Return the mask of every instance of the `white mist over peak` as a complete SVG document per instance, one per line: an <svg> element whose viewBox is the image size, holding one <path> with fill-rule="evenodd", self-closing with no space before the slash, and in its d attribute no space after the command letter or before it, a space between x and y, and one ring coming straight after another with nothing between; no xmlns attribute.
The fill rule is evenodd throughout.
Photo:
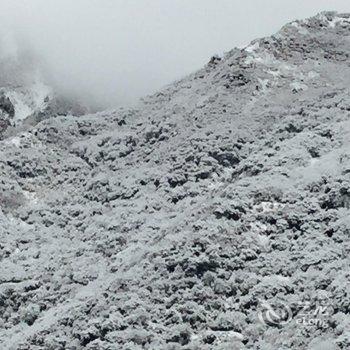
<svg viewBox="0 0 350 350"><path fill-rule="evenodd" d="M0 60L13 59L17 60L18 56L18 47L15 39L11 31L9 30L3 30L0 37Z"/></svg>
<svg viewBox="0 0 350 350"><path fill-rule="evenodd" d="M45 81L44 77L39 65L31 54L20 48L12 32L9 30L3 33L0 38L0 94L5 98L9 99L14 109L14 115L11 121L11 125L16 126L24 120L34 114L42 111L46 108L48 103L53 97L53 91Z"/></svg>
<svg viewBox="0 0 350 350"><path fill-rule="evenodd" d="M37 112L41 112L47 107L48 103L52 97L53 93L51 88L38 79L28 86L22 87L16 88L18 89L8 90L5 94L5 96L8 97L14 106L15 112L15 123L21 122L32 115Z"/></svg>
<svg viewBox="0 0 350 350"><path fill-rule="evenodd" d="M74 95L60 89L56 86L50 76L47 66L39 56L35 54L30 44L26 43L22 38L16 36L11 30L6 30L0 38L0 139L12 134L19 129L27 128L38 123L42 120L60 115L78 115L89 112L89 107L84 107Z"/></svg>
<svg viewBox="0 0 350 350"><path fill-rule="evenodd" d="M323 10L350 11L349 0L310 0L306 1L284 0L282 6L280 0L259 1L255 0L221 0L217 3L209 0L140 0L136 1L116 0L59 0L1 0L0 25L12 29L20 43L19 47L32 50L41 60L45 69L45 76L55 90L97 107L109 107L132 104L140 97L153 92L175 79L181 78L205 64L213 54L226 52L236 46L249 43L254 38L269 35L276 31L284 24L298 18L310 16Z"/></svg>

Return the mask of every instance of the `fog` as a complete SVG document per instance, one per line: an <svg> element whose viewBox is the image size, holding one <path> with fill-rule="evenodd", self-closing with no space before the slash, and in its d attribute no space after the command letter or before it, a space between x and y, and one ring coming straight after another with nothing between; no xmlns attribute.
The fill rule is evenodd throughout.
<svg viewBox="0 0 350 350"><path fill-rule="evenodd" d="M153 92L175 79L179 78L203 66L213 54L220 54L237 46L241 46L256 38L274 33L285 23L294 19L308 17L325 10L335 10L341 12L350 12L350 2L346 0L221 0L56 0L0 0L0 32L2 40L7 45L2 45L2 56L18 53L33 57L40 63L50 83L62 92L83 98L86 103L95 104L105 107L133 104L139 97Z"/></svg>

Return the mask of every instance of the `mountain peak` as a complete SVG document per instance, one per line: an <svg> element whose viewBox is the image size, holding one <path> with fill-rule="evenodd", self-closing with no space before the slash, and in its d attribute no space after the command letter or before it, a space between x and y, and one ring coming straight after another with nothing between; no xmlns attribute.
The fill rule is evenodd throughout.
<svg viewBox="0 0 350 350"><path fill-rule="evenodd" d="M350 36L349 15L326 12L306 20L292 22L270 37L255 40L244 48L236 48L221 57L213 57L205 67L146 98L134 109L118 109L83 115L58 115L40 120L0 140L0 254L2 267L0 271L0 347L6 349L214 349L349 349L348 321L350 202L350 69L349 64ZM0 108L11 117L16 113L11 97L4 94L0 99Z"/></svg>

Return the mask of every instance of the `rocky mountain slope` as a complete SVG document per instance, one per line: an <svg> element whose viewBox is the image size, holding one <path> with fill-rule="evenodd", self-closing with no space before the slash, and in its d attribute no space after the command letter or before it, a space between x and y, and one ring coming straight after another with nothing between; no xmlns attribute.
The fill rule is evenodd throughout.
<svg viewBox="0 0 350 350"><path fill-rule="evenodd" d="M324 349L350 349L350 210L350 14L324 13L312 18L288 24L275 35L254 41L244 49L235 49L221 57L213 57L203 69L167 87L156 95L145 98L136 109L122 109L81 116L59 116L43 120L31 127L7 136L0 142L0 349L88 349L92 350L235 349ZM260 319L266 305L285 307L291 313L279 318L277 308ZM322 313L311 313L323 305ZM299 321L307 313L306 322Z"/></svg>

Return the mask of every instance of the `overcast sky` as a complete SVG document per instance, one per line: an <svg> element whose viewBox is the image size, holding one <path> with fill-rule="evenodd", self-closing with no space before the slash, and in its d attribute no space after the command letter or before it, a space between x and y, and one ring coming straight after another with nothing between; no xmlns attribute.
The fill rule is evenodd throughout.
<svg viewBox="0 0 350 350"><path fill-rule="evenodd" d="M89 93L93 94L99 102L105 105L123 105L132 103L141 96L152 92L175 79L179 78L203 66L214 53L220 54L237 46L241 46L258 37L272 34L287 22L300 18L308 17L325 10L336 10L340 12L350 12L350 0L344 0L96 0L0 0L0 31L3 35L11 30L29 46L48 64L51 77L61 89L82 95Z"/></svg>

